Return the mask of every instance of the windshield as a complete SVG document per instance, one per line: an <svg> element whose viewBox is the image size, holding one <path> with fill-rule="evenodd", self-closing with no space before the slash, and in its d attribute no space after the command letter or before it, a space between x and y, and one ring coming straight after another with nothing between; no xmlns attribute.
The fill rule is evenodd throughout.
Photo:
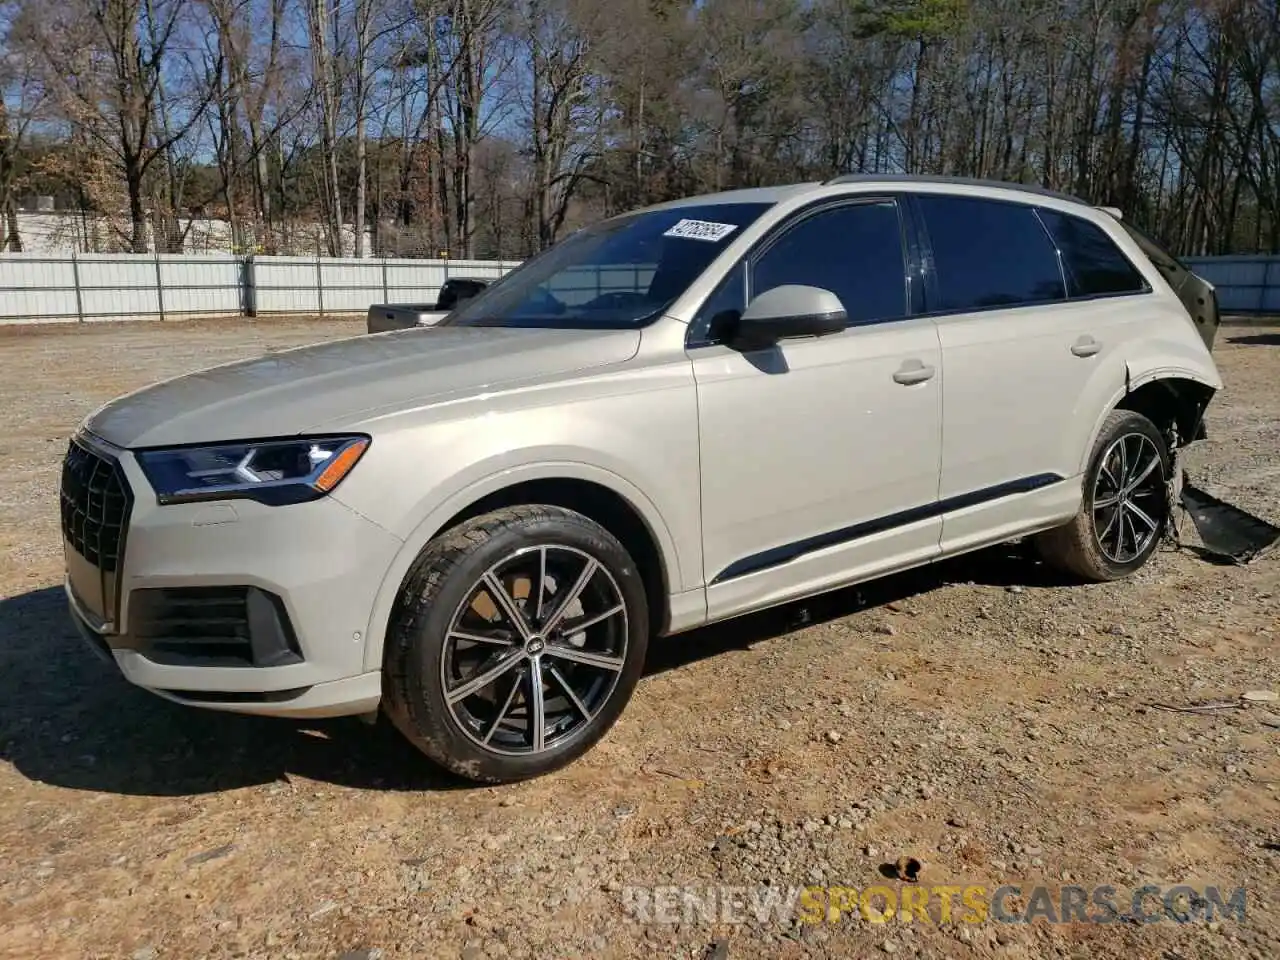
<svg viewBox="0 0 1280 960"><path fill-rule="evenodd" d="M766 203L722 203L684 206L631 214L600 222L574 234L525 263L455 311L441 325L574 328L579 329L640 327L656 317L684 292L722 250L771 205Z"/></svg>

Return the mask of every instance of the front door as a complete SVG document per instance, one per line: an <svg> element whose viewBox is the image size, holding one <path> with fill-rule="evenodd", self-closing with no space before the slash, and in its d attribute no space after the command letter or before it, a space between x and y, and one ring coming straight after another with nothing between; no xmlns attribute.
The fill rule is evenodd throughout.
<svg viewBox="0 0 1280 960"><path fill-rule="evenodd" d="M897 201L889 198L845 202L808 212L782 226L710 299L692 329L690 352L698 390L704 550L709 616L720 618L936 556L941 526L936 514L940 448L942 363L937 331L931 320L911 316L902 217ZM719 323L754 296L785 283L817 286L836 292L851 318L844 332L819 338L788 340L766 350L742 353L723 343Z"/></svg>

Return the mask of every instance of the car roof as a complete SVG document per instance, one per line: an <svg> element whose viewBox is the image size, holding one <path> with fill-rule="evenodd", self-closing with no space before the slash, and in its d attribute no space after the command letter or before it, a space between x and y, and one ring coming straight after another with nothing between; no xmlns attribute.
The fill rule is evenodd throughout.
<svg viewBox="0 0 1280 960"><path fill-rule="evenodd" d="M1086 201L1076 196L1034 185L986 179L946 176L898 174L849 174L835 177L828 180L724 191L681 198L652 206L646 209L655 210L726 203L761 203L774 204L801 194L815 191L824 186L845 184L852 185L908 187L915 185L932 185L973 187L1039 196L1097 209Z"/></svg>
<svg viewBox="0 0 1280 960"><path fill-rule="evenodd" d="M823 184L817 181L813 182L730 190L684 197L649 206L646 210L658 210L689 206L740 203L758 203L773 204L797 195L812 191Z"/></svg>
<svg viewBox="0 0 1280 960"><path fill-rule="evenodd" d="M836 177L826 181L824 185L839 184L874 184L878 183L901 184L931 184L974 187L1019 192L1090 206L1087 202L1076 196L1036 185L988 179L934 175L882 174L850 174Z"/></svg>

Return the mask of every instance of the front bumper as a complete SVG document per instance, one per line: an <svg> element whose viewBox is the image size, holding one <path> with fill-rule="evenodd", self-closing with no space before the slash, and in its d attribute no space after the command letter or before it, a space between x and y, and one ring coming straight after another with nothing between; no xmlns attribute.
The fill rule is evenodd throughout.
<svg viewBox="0 0 1280 960"><path fill-rule="evenodd" d="M74 579L68 575L67 592L72 615L80 632L98 652L109 658L130 682L181 703L236 712L292 716L329 716L372 712L380 699L380 674L364 669L364 653L371 610L384 576L402 544L397 538L332 498L279 507L238 500L161 506L129 451L110 450L133 496L117 572L115 606L100 617L77 594ZM67 543L69 571L81 559Z"/></svg>

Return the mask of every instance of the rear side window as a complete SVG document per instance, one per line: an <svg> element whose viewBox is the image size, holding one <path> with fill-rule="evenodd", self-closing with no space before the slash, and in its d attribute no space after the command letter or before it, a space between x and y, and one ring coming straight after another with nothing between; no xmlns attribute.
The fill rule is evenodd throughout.
<svg viewBox="0 0 1280 960"><path fill-rule="evenodd" d="M750 285L752 298L786 283L808 285L829 289L839 297L852 324L898 319L907 315L906 271L897 203L890 200L846 204L817 212L788 227L754 263Z"/></svg>
<svg viewBox="0 0 1280 960"><path fill-rule="evenodd" d="M1066 292L1056 250L1032 206L967 197L921 195L918 200L932 248L940 302L931 309L959 312L1064 300Z"/></svg>
<svg viewBox="0 0 1280 960"><path fill-rule="evenodd" d="M1145 292L1147 286L1145 280L1132 263L1100 227L1083 219L1056 211L1041 208L1039 215L1056 243L1061 254L1070 297L1093 297Z"/></svg>

